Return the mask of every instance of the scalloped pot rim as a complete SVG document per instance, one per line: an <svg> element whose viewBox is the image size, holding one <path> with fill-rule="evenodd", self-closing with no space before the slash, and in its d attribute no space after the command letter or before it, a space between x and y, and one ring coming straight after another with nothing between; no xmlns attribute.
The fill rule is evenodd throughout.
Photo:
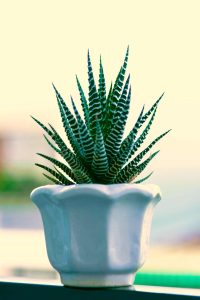
<svg viewBox="0 0 200 300"><path fill-rule="evenodd" d="M33 190L30 196L33 201L35 202L39 195L48 195L53 200L57 200L55 199L61 200L65 198L65 194L67 193L67 198L68 198L75 193L81 195L84 190L84 194L87 193L97 195L97 194L106 196L106 199L114 200L116 201L120 199L123 194L142 194L150 202L153 198L157 202L161 200L161 192L159 186L152 184L133 184L124 183L120 184L111 184L107 185L99 184L76 184L68 186L58 185L47 185L39 187Z"/></svg>

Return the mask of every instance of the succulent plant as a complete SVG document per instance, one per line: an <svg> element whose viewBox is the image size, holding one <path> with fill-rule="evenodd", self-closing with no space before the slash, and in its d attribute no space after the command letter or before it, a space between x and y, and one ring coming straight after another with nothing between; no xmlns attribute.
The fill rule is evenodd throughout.
<svg viewBox="0 0 200 300"><path fill-rule="evenodd" d="M157 155L159 151L150 154L145 158L155 144L171 130L164 132L155 139L143 150L140 153L136 154L138 150L143 143L149 131L154 120L158 105L163 95L163 93L146 113L143 106L140 114L133 127L125 138L123 136L130 106L131 95L130 74L125 81L129 51L128 47L125 57L114 84L111 83L109 91L107 96L105 79L101 57L100 60L98 89L95 83L89 52L88 50L88 73L89 91L87 99L78 78L76 77L84 119L79 112L71 96L71 101L73 109L73 114L54 85L53 86L55 92L63 126L67 137L71 145L71 150L66 144L54 127L52 125L46 126L34 117L32 117L42 128L47 133L44 136L47 142L60 157L62 157L62 161L52 157L40 153L36 153L53 164L53 168L37 163L35 164L46 171L43 175L56 184L66 185L86 183L99 183L103 184L126 183L140 183L150 177L152 173L138 180L134 180L146 167L153 158ZM141 133L139 131L142 126L149 118L149 121Z"/></svg>

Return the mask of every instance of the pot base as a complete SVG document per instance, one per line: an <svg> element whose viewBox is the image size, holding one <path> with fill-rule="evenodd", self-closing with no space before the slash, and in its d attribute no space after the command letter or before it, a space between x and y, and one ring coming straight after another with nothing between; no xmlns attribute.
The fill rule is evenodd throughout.
<svg viewBox="0 0 200 300"><path fill-rule="evenodd" d="M132 273L130 274L71 274L61 273L60 278L61 276L61 281L63 285L68 286L79 287L94 288L117 287L128 286L132 286L134 281L135 276L136 275Z"/></svg>

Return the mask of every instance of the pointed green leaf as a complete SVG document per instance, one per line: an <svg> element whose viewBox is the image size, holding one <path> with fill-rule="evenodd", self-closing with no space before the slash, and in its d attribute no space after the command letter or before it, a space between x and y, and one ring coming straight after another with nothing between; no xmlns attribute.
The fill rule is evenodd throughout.
<svg viewBox="0 0 200 300"><path fill-rule="evenodd" d="M154 118L157 107L155 109L153 116L150 121L149 123L139 138L135 141L136 136L139 129L138 123L139 125L140 123L139 119L140 120L143 117L144 105L139 116L137 120L135 125L128 135L124 140L121 145L117 158L117 160L120 160L121 157L124 158L120 161L124 161L124 163L129 160L136 151L141 145L145 138L150 128ZM127 155L127 157L124 156L124 153L128 154Z"/></svg>
<svg viewBox="0 0 200 300"><path fill-rule="evenodd" d="M123 99L120 99L120 106L121 106L119 111L120 115L115 122L106 140L106 149L107 155L109 160L114 161L115 157L119 151L121 144L121 142L125 127L128 115L129 108L131 96L131 89L130 87L129 92L127 97L127 92L123 94ZM127 88L127 86L125 86L125 91Z"/></svg>
<svg viewBox="0 0 200 300"><path fill-rule="evenodd" d="M126 113L128 117L129 105L130 107L130 99L131 98L127 97L129 84L130 80L130 75L129 75L126 81L120 98L117 105L116 112L113 119L113 123L115 123L118 119L119 118L121 117L122 112L124 112L124 108L127 107L127 109Z"/></svg>
<svg viewBox="0 0 200 300"><path fill-rule="evenodd" d="M71 150L67 148L67 147L62 139L59 135L51 125L50 126L52 129L52 131L48 129L45 125L38 120L32 116L31 116L36 123L53 139L55 143L59 146L60 150L58 153L66 160L69 158L71 161L72 162L75 157L75 156ZM54 147L52 143L46 138L47 142L50 143L51 146ZM66 156L67 155L69 156Z"/></svg>
<svg viewBox="0 0 200 300"><path fill-rule="evenodd" d="M48 138L44 135L43 135L45 139L52 149L56 152L61 155L61 153L60 149L59 149L50 142Z"/></svg>
<svg viewBox="0 0 200 300"><path fill-rule="evenodd" d="M80 139L83 150L85 157L85 159L87 163L91 163L92 162L94 147L94 143L90 135L90 133L87 127L83 121L80 115L77 110L73 100L71 97L72 103L72 104L76 117L78 124L80 136Z"/></svg>
<svg viewBox="0 0 200 300"><path fill-rule="evenodd" d="M53 134L51 130L50 130L42 123L37 119L35 117L31 116L31 118L45 131L51 138L53 135Z"/></svg>
<svg viewBox="0 0 200 300"><path fill-rule="evenodd" d="M107 125L107 132L109 132L109 131L112 126L115 116L117 109L118 102L120 98L123 85L124 81L125 74L128 60L129 51L129 47L128 46L127 51L125 57L124 62L122 66L115 82L110 100L109 107L109 112L106 127Z"/></svg>
<svg viewBox="0 0 200 300"><path fill-rule="evenodd" d="M74 151L79 159L84 162L84 154L82 150L82 146L80 138L80 135L78 134L79 135L78 142L74 135L69 123L67 117L59 100L58 98L58 104L62 121L63 126L69 141Z"/></svg>
<svg viewBox="0 0 200 300"><path fill-rule="evenodd" d="M76 75L77 84L80 96L81 103L84 115L85 122L87 127L89 128L90 121L89 120L89 110L87 101L81 85L79 81L77 76Z"/></svg>
<svg viewBox="0 0 200 300"><path fill-rule="evenodd" d="M149 178L153 173L152 171L151 173L146 176L145 177L138 180L132 183L136 184L139 184L143 182Z"/></svg>
<svg viewBox="0 0 200 300"><path fill-rule="evenodd" d="M61 118L62 119L63 127L65 131L67 137L74 152L78 158L82 161L84 161L82 147L80 139L80 136L78 140L77 140L74 135L73 132L70 127L69 123L63 110L61 106L60 108Z"/></svg>
<svg viewBox="0 0 200 300"><path fill-rule="evenodd" d="M68 148L62 139L53 127L53 126L50 125L52 131L50 130L43 124L38 120L32 116L33 120L43 129L44 129L47 134L51 137L58 146L60 149L59 153L72 167L72 168L77 166L76 163L76 158L72 151ZM47 142L49 142L48 138L47 140L46 138ZM54 145L50 143L50 145L51 145L53 146Z"/></svg>
<svg viewBox="0 0 200 300"><path fill-rule="evenodd" d="M140 123L142 123L137 125L139 125L139 129L142 125L151 114L158 106L158 105L162 98L164 94L163 92L162 94L158 99L152 106L144 115L140 120Z"/></svg>
<svg viewBox="0 0 200 300"><path fill-rule="evenodd" d="M129 148L131 143L133 145L136 138L138 132L141 127L147 119L155 109L158 105L164 94L164 92L159 98L148 111L144 114L143 115L144 109L144 105L139 116L134 126L122 143L120 149L120 155L123 153L127 146ZM126 159L130 158L130 154L129 157Z"/></svg>
<svg viewBox="0 0 200 300"><path fill-rule="evenodd" d="M89 51L88 52L88 73L89 91L89 108L90 126L90 132L93 139L95 138L96 126L96 117L98 117L98 119L101 119L101 115L102 111L101 108L101 104L99 100L99 96L97 90L95 82L92 68Z"/></svg>
<svg viewBox="0 0 200 300"><path fill-rule="evenodd" d="M100 125L97 119L96 124L96 131L97 129L96 136L96 140L93 159L92 165L92 169L96 177L100 177L104 175L107 172L108 168L108 161L106 153L105 148L103 137L100 126Z"/></svg>
<svg viewBox="0 0 200 300"><path fill-rule="evenodd" d="M42 173L44 176L55 184L61 185L65 185L63 183L56 179L52 177L47 175L47 174Z"/></svg>
<svg viewBox="0 0 200 300"><path fill-rule="evenodd" d="M81 163L70 149L68 149L62 139L52 125L50 125L51 128L54 133L54 138L60 148L61 149L63 158L68 162L72 169L76 177L76 172L79 171L83 174L86 174L84 175L85 180L87 177L87 182L90 182L91 180L91 179L86 169L82 163Z"/></svg>
<svg viewBox="0 0 200 300"><path fill-rule="evenodd" d="M132 129L128 136L123 142L117 155L117 156L112 159L110 159L110 167L108 172L105 177L108 182L113 180L113 179L120 170L128 160L129 156L130 156L130 152L132 149L133 143L135 136L135 131L133 130ZM143 114L144 109L144 105L143 107L138 118L138 119L141 118ZM138 120L135 122L137 123Z"/></svg>
<svg viewBox="0 0 200 300"><path fill-rule="evenodd" d="M155 144L169 132L172 130L169 130L165 132L152 141L148 146L149 147L147 147L133 159L133 162L136 166L142 159L150 150Z"/></svg>
<svg viewBox="0 0 200 300"><path fill-rule="evenodd" d="M80 145L80 139L79 134L78 125L75 118L69 109L64 100L54 85L53 83L54 92L55 90L57 100L59 104L60 105L61 105L65 115L68 121L72 131L79 145Z"/></svg>
<svg viewBox="0 0 200 300"><path fill-rule="evenodd" d="M159 151L157 151L154 153L147 159L139 165L137 166L134 165L133 161L132 161L129 163L118 173L113 182L116 183L127 183L135 179L146 167L153 158L157 155Z"/></svg>
<svg viewBox="0 0 200 300"><path fill-rule="evenodd" d="M75 175L77 179L77 183L81 184L82 183L92 183L92 179L86 174L81 170L79 169L75 169L77 170L74 170Z"/></svg>
<svg viewBox="0 0 200 300"><path fill-rule="evenodd" d="M56 143L59 147L60 148L62 157L67 161L72 168L76 168L78 164L80 164L77 159L74 153L68 148L63 140L52 125L50 123L49 125L53 132L53 134L52 138Z"/></svg>
<svg viewBox="0 0 200 300"><path fill-rule="evenodd" d="M41 168L42 168L47 171L57 179L59 179L57 180L65 185L69 185L74 184L73 182L69 180L63 175L59 173L58 173L52 169L41 164L36 163L35 165Z"/></svg>
<svg viewBox="0 0 200 300"><path fill-rule="evenodd" d="M55 165L57 166L67 174L65 175L68 175L72 180L76 182L76 178L75 178L74 174L70 168L66 166L67 165L63 163L54 158L48 156L41 153L38 153L36 154L46 159L51 162Z"/></svg>
<svg viewBox="0 0 200 300"><path fill-rule="evenodd" d="M154 111L150 120L146 127L143 131L141 135L139 137L135 142L133 145L132 149L129 155L129 158L131 158L140 147L144 141L150 129L156 114L157 106L154 110Z"/></svg>
<svg viewBox="0 0 200 300"><path fill-rule="evenodd" d="M82 178L84 178L85 181L83 182L87 183L91 183L92 181L90 177L90 176L85 168L81 163L76 157L72 151L68 148L62 139L53 126L49 124L51 130L50 130L44 125L39 121L36 118L32 117L51 137L55 142L58 146L60 148L62 157L65 159L72 169L76 177L79 181L78 183L82 182ZM81 177L80 179L80 175L81 173Z"/></svg>
<svg viewBox="0 0 200 300"><path fill-rule="evenodd" d="M104 181L108 183L111 182L111 184L118 173L126 163L127 161L127 157L128 157L130 152L132 148L132 144L130 143L126 147L123 152L119 152L115 158L113 162L112 160L108 171L106 175L105 176Z"/></svg>
<svg viewBox="0 0 200 300"><path fill-rule="evenodd" d="M128 61L129 51L129 47L127 47L127 49L123 64L121 68L118 76L116 81L115 82L113 89L112 96L112 101L111 105L115 106L116 108L116 105L120 97L121 92L124 80L126 70ZM112 110L112 107L111 108Z"/></svg>
<svg viewBox="0 0 200 300"><path fill-rule="evenodd" d="M112 81L111 83L108 95L106 101L105 110L103 115L102 116L102 120L101 118L100 123L102 127L102 132L104 137L106 137L106 136L108 132L107 123L108 123L109 113L109 109L112 93Z"/></svg>
<svg viewBox="0 0 200 300"><path fill-rule="evenodd" d="M100 60L99 77L99 86L98 90L99 98L101 103L102 111L102 117L105 113L106 105L106 86L104 74L102 62L101 58L100 56Z"/></svg>
<svg viewBox="0 0 200 300"><path fill-rule="evenodd" d="M53 166L56 172L61 175L62 178L64 176L65 179L66 177L61 171L57 169L55 165ZM67 179L68 181L68 178ZM73 183L74 185L74 182Z"/></svg>

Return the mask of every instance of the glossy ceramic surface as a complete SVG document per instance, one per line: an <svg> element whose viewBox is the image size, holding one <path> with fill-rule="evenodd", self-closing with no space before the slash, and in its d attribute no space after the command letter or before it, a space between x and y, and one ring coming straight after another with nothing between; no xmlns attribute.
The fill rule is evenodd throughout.
<svg viewBox="0 0 200 300"><path fill-rule="evenodd" d="M49 185L35 189L31 194L31 198L40 210L43 222L48 256L51 264L60 274L62 283L69 286L90 287L127 286L133 284L135 273L143 264L146 257L149 241L151 223L154 207L161 198L159 188L155 185L114 184L112 185L90 184L78 184L71 186Z"/></svg>

